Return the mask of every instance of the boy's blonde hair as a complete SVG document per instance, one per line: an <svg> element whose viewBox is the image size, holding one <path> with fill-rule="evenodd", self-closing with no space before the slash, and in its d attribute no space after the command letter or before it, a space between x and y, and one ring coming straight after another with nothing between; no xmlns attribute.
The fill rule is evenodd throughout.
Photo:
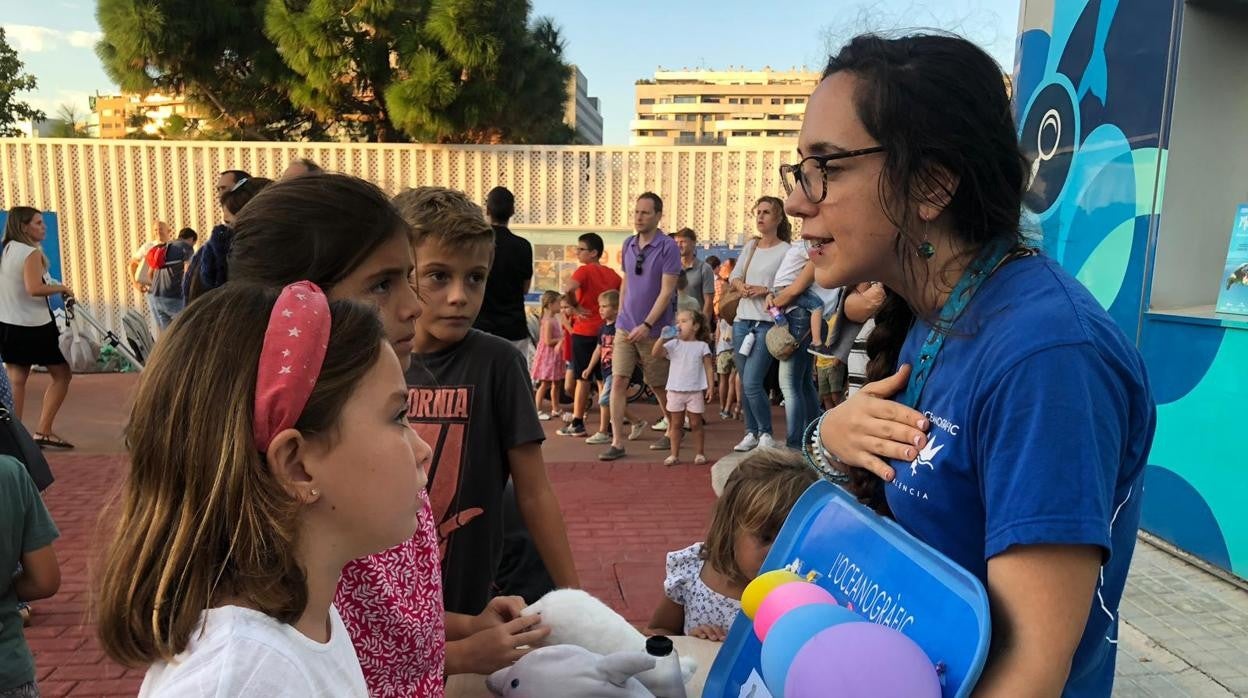
<svg viewBox="0 0 1248 698"><path fill-rule="evenodd" d="M483 210L462 192L444 187L424 186L405 190L394 197L393 203L404 219L413 228L413 246L418 248L427 241L437 242L449 250L456 251L469 247L473 252L488 248L492 265L494 250L494 230L485 220Z"/></svg>
<svg viewBox="0 0 1248 698"><path fill-rule="evenodd" d="M600 292L598 299L600 304L602 303L606 303L610 306L617 309L619 308L620 296L618 290L612 289Z"/></svg>
<svg viewBox="0 0 1248 698"><path fill-rule="evenodd" d="M741 462L728 478L722 495L716 502L709 531L703 550L703 558L734 584L747 584L750 580L737 564L734 549L735 537L742 533L755 535L766 544L773 542L796 501L817 478L799 453L786 449L757 449Z"/></svg>
<svg viewBox="0 0 1248 698"><path fill-rule="evenodd" d="M279 289L232 282L191 303L157 345L140 381L124 437L132 462L118 496L100 523L112 533L104 551L93 600L100 644L109 657L126 666L144 666L183 652L203 612L232 598L285 624L298 619L307 604L306 576L295 554L301 505L285 489L256 448L252 423L259 356ZM294 426L308 438L335 439L342 407L381 355L384 334L375 309L348 300L330 303L331 333L322 367L306 406Z"/></svg>

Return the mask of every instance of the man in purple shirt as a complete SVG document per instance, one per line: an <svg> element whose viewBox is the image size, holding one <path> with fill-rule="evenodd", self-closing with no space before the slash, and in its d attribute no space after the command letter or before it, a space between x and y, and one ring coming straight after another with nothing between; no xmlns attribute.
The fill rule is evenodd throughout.
<svg viewBox="0 0 1248 698"><path fill-rule="evenodd" d="M635 235L625 240L622 253L621 309L616 322L616 333L612 358L612 374L619 378L612 381L611 398L612 444L608 450L599 455L599 460L615 460L625 455L623 444L623 425L629 379L639 362L642 367L644 381L654 392L666 422L666 387L669 365L667 359L652 356L652 348L663 327L673 325L677 280L682 269L678 244L659 229L663 208L662 199L656 194L647 191L637 198L634 214ZM650 446L651 450L668 450L671 446L665 434Z"/></svg>

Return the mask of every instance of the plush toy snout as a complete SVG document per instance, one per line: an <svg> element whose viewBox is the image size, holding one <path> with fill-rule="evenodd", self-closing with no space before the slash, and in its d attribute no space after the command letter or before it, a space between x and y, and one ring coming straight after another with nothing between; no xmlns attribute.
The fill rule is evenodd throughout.
<svg viewBox="0 0 1248 698"><path fill-rule="evenodd" d="M655 668L655 658L640 652L619 652L603 656L573 645L556 645L533 650L510 667L497 671L488 677L486 683L492 694L509 698L654 698L652 694L634 675Z"/></svg>

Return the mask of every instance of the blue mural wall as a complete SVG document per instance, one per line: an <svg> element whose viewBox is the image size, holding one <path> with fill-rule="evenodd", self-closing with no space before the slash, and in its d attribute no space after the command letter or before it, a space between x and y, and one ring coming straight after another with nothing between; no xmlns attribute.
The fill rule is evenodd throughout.
<svg viewBox="0 0 1248 698"><path fill-rule="evenodd" d="M1248 322L1226 318L1183 318L1147 312L1155 248L1153 235L1168 234L1159 206L1166 176L1168 107L1175 86L1166 82L1176 61L1182 8L1180 0L1025 0L1014 86L1019 137L1025 153L1035 164L1026 200L1031 226L1042 238L1044 249L1080 279L1142 349L1158 402L1159 424L1145 480L1143 528L1220 567L1248 577L1248 488L1241 473L1242 428L1233 417L1248 395ZM1173 223L1174 234L1182 234L1180 223Z"/></svg>

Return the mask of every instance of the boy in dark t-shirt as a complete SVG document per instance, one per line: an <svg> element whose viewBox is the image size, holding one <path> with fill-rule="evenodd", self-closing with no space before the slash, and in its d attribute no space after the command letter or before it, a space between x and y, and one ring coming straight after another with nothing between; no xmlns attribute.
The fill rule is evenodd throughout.
<svg viewBox="0 0 1248 698"><path fill-rule="evenodd" d="M462 193L434 186L401 192L394 202L414 230L415 274L423 312L415 324L412 364L407 373L409 388L409 418L414 428L435 450L428 478L430 500L438 530L446 611L478 615L489 601L503 550L504 488L511 477L519 512L554 583L561 587L579 587L562 517L540 453L544 434L532 400L532 387L523 357L512 342L471 328L481 307L494 250L492 233L479 211Z"/></svg>
<svg viewBox="0 0 1248 698"><path fill-rule="evenodd" d="M597 385L599 396L600 415L598 432L586 439L586 443L592 445L611 444L611 424L610 401L612 378L612 356L616 330L615 322L619 311L619 290L607 290L600 294L598 300L598 310L603 323L598 333L598 343L581 378L588 380L597 368L600 379ZM625 420L636 426L640 424L627 409L627 402L625 402ZM641 429L634 429L628 438L633 441L641 434Z"/></svg>

